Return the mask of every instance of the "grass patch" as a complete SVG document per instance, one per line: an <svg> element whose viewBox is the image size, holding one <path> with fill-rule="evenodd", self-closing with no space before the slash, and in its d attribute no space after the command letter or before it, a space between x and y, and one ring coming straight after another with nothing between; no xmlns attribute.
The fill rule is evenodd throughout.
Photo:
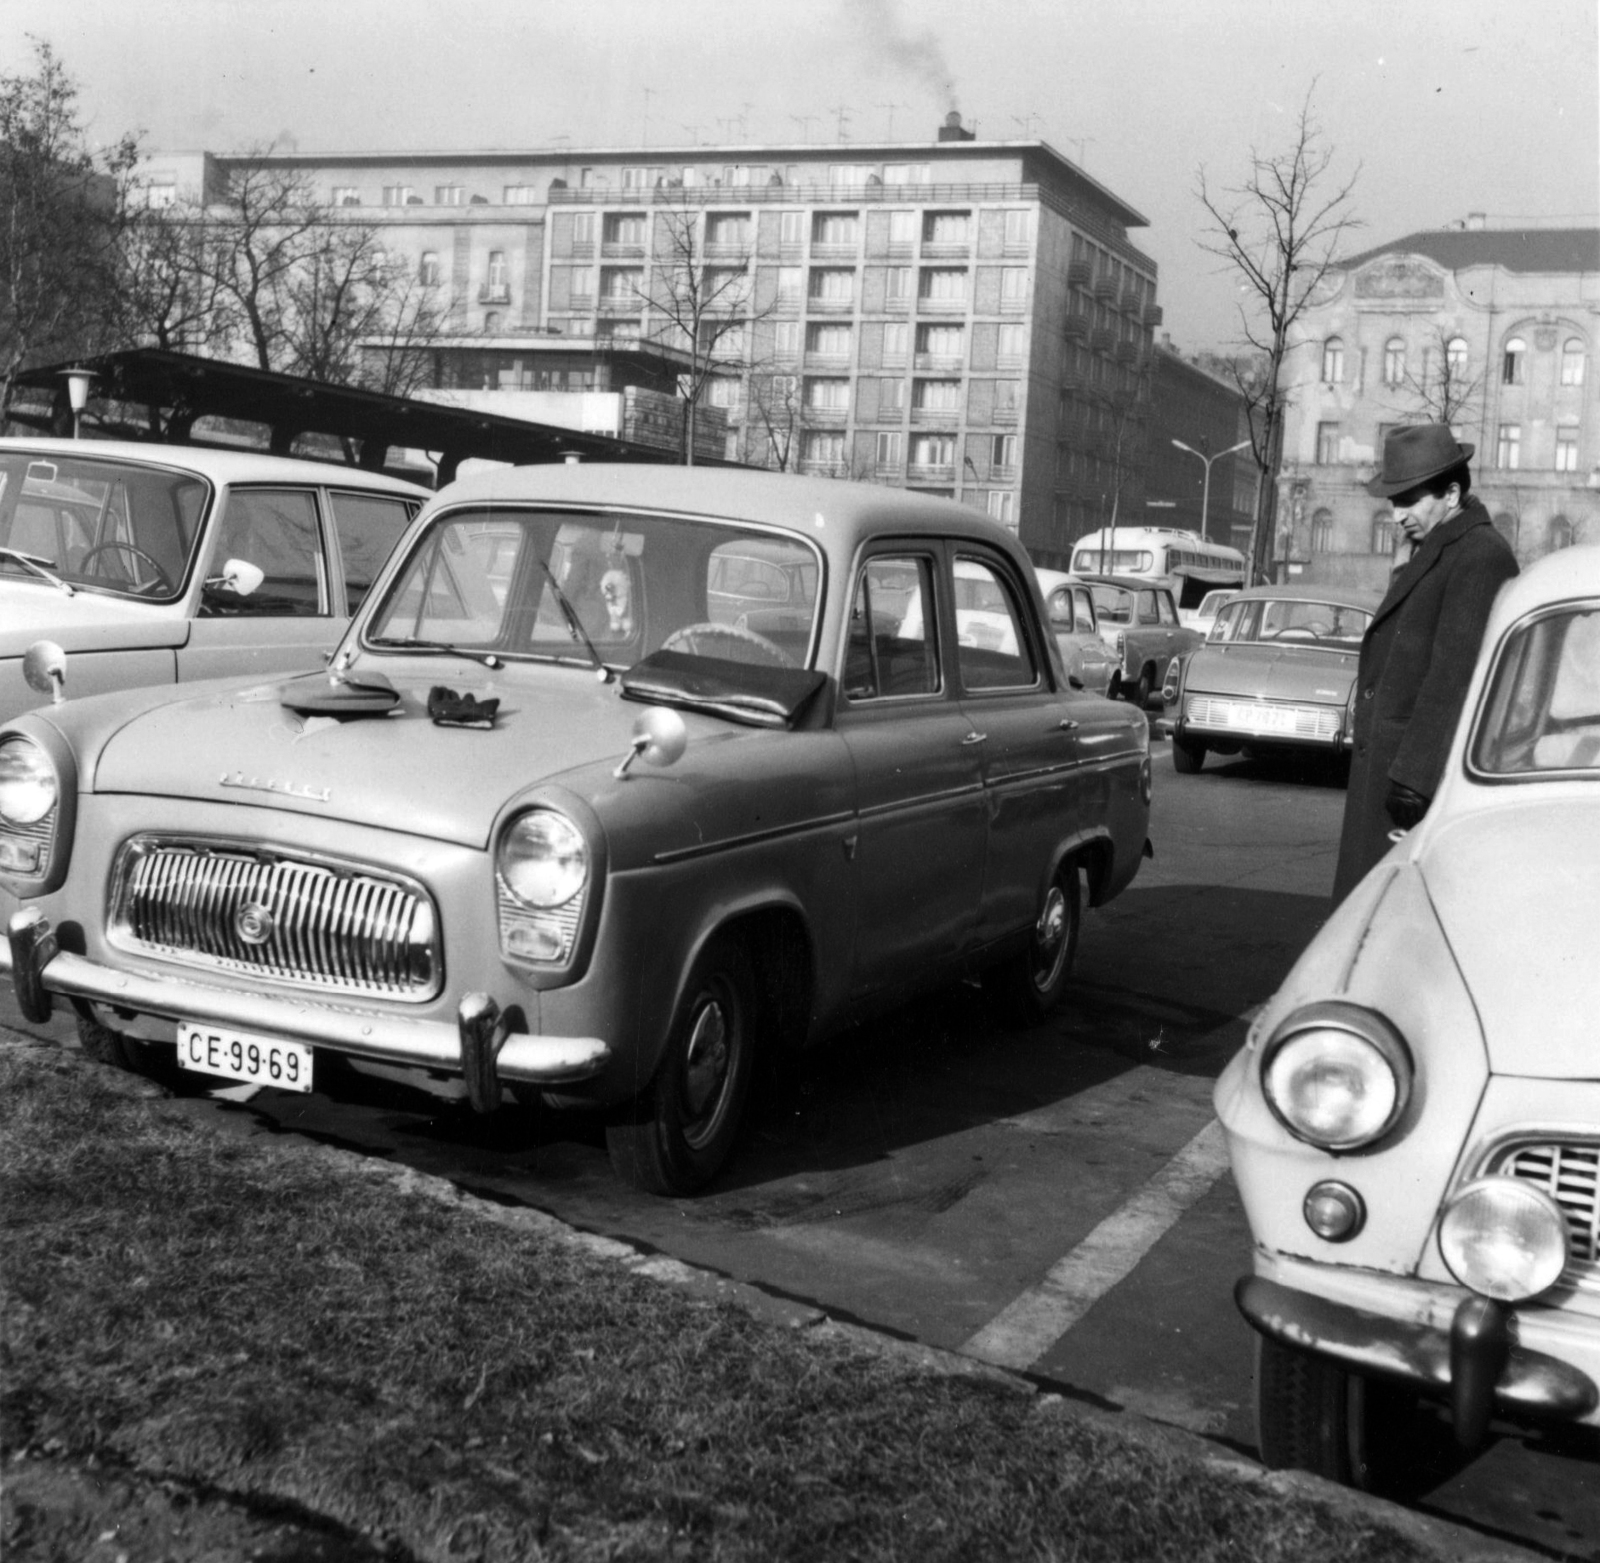
<svg viewBox="0 0 1600 1563"><path fill-rule="evenodd" d="M228 1502L322 1526L376 1555L424 1559L1177 1559L1392 1560L1425 1556L1396 1531L1250 1481L1003 1386L927 1373L843 1341L798 1336L621 1270L569 1245L486 1222L395 1185L359 1161L291 1142L236 1139L129 1092L128 1081L66 1051L0 1046L0 1169L4 1179L3 1450L165 1485L193 1504Z"/></svg>

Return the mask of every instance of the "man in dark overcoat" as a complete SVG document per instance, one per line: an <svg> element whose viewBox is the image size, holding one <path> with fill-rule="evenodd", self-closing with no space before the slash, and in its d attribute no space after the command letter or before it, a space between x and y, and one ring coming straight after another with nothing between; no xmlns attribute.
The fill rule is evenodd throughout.
<svg viewBox="0 0 1600 1563"><path fill-rule="evenodd" d="M1472 445L1458 443L1447 425L1429 424L1396 428L1385 443L1380 474L1367 485L1369 493L1388 498L1412 556L1394 575L1362 641L1355 697L1354 745L1333 896L1336 905L1389 850L1391 829L1409 829L1421 820L1439 783L1493 602L1501 586L1519 572L1512 550L1495 529L1482 502L1470 494Z"/></svg>

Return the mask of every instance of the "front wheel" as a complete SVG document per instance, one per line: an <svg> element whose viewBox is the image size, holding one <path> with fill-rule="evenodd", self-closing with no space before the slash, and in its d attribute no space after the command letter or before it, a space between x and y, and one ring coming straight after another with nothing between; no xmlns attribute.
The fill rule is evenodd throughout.
<svg viewBox="0 0 1600 1563"><path fill-rule="evenodd" d="M705 1185L725 1163L738 1134L753 1075L756 1014L755 983L747 949L738 939L725 936L713 940L696 960L656 1074L640 1098L606 1130L608 1152L615 1171L626 1182L648 1193L685 1196Z"/></svg>
<svg viewBox="0 0 1600 1563"><path fill-rule="evenodd" d="M1066 858L1047 889L1025 950L988 971L984 977L985 989L1007 1020L1020 1025L1039 1025L1060 1004L1069 982L1081 922L1081 887L1077 858Z"/></svg>
<svg viewBox="0 0 1600 1563"><path fill-rule="evenodd" d="M1257 1431L1262 1462L1272 1469L1297 1468L1364 1491L1396 1497L1415 1495L1437 1483L1457 1461L1442 1417L1407 1387L1356 1374L1332 1361L1258 1335L1256 1342Z"/></svg>
<svg viewBox="0 0 1600 1563"><path fill-rule="evenodd" d="M77 1028L81 1047L88 1056L103 1064L165 1084L173 1082L179 1074L175 1050L139 1041L103 1025L85 1008L77 1013Z"/></svg>
<svg viewBox="0 0 1600 1563"><path fill-rule="evenodd" d="M1201 771L1208 748L1203 742L1199 742L1174 735L1172 742L1173 765L1176 772L1183 774L1193 774Z"/></svg>

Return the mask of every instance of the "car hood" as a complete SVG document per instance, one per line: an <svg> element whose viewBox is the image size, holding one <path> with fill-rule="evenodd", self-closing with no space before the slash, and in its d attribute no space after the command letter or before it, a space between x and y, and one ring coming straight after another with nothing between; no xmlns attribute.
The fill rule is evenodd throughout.
<svg viewBox="0 0 1600 1563"><path fill-rule="evenodd" d="M1343 704L1357 669L1357 653L1251 643L1236 645L1203 645L1192 656L1185 683L1185 691Z"/></svg>
<svg viewBox="0 0 1600 1563"><path fill-rule="evenodd" d="M93 792L154 795L280 809L483 847L504 804L528 788L603 760L602 778L627 754L634 723L646 707L621 699L616 685L600 685L586 669L518 667L512 676L440 663L431 676L392 677L401 702L391 713L354 719L297 715L279 701L285 683L228 683L152 706L117 729L104 743L92 779ZM500 703L493 728L435 725L427 713L429 690L437 683ZM685 713L691 737L728 732L733 724Z"/></svg>
<svg viewBox="0 0 1600 1563"><path fill-rule="evenodd" d="M1421 845L1417 863L1443 929L1477 1007L1495 1073L1546 1078L1600 1078L1600 1053L1595 1046L1595 1015L1600 1012L1600 960L1596 960L1596 930L1600 928L1600 781L1579 784L1594 796L1573 798L1573 787L1532 782L1517 784L1530 799L1441 822Z"/></svg>
<svg viewBox="0 0 1600 1563"><path fill-rule="evenodd" d="M35 641L45 637L59 643L66 652L181 646L187 642L189 622L174 608L78 590L70 596L44 582L0 581L0 657L19 656Z"/></svg>

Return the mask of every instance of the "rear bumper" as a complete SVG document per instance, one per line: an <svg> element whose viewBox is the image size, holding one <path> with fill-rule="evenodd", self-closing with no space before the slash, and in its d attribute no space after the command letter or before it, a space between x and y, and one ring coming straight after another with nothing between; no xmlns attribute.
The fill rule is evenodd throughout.
<svg viewBox="0 0 1600 1563"><path fill-rule="evenodd" d="M0 974L9 969L20 1009L35 1023L48 1018L55 997L102 1003L127 1012L240 1029L382 1062L449 1072L464 1077L475 1105L486 1111L498 1104L498 1081L553 1086L588 1079L605 1071L612 1051L601 1038L534 1034L510 1030L491 996L469 993L459 1003L455 1022L416 1018L340 1004L209 985L184 977L131 974L59 949L49 921L35 909L14 914L0 952Z"/></svg>

